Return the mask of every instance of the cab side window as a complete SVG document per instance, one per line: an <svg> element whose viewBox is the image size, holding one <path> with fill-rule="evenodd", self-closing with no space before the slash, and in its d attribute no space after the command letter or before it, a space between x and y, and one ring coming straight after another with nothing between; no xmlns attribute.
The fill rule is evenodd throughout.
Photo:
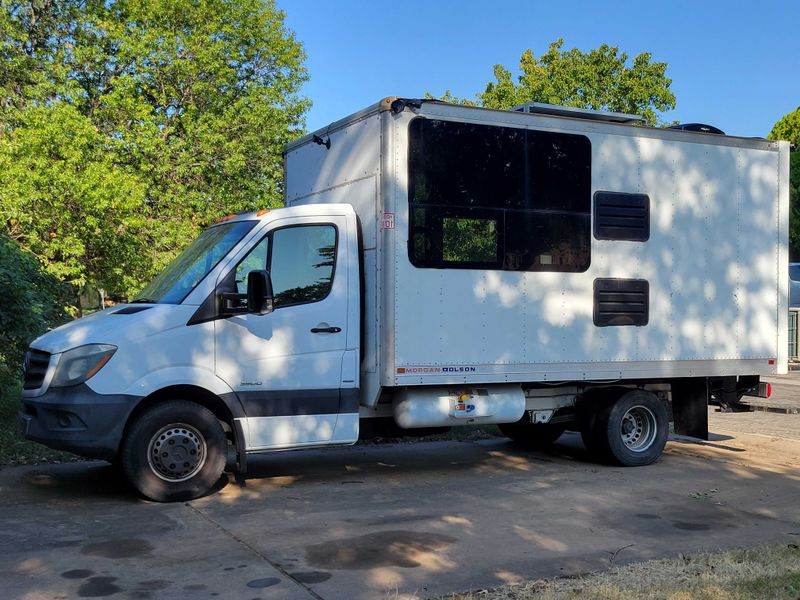
<svg viewBox="0 0 800 600"><path fill-rule="evenodd" d="M334 271L337 240L336 229L331 225L289 227L275 231L272 235L272 248L269 258L269 269L272 279L275 307L319 301L325 298L331 290Z"/></svg>
<svg viewBox="0 0 800 600"><path fill-rule="evenodd" d="M266 269L270 272L273 288L275 308L292 305L319 301L325 298L330 291L334 275L337 240L337 231L333 225L288 226L274 231L259 242L247 256L237 266L235 278L238 293L243 295L247 294L247 275L251 270Z"/></svg>

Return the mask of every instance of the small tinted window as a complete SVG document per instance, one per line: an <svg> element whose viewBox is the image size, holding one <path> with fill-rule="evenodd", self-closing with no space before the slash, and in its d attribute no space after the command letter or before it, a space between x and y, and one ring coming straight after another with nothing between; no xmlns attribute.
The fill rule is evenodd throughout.
<svg viewBox="0 0 800 600"><path fill-rule="evenodd" d="M800 263L793 263L795 264L790 264L789 269L790 279L794 281L800 281Z"/></svg>
<svg viewBox="0 0 800 600"><path fill-rule="evenodd" d="M496 220L464 217L445 217L442 222L443 240L442 257L445 262L464 262L487 263L493 264L497 262L498 229Z"/></svg>
<svg viewBox="0 0 800 600"><path fill-rule="evenodd" d="M239 263L236 270L235 281L237 288L237 293L245 295L247 292L247 279L249 271L266 269L270 236L266 236L253 248L246 258Z"/></svg>
<svg viewBox="0 0 800 600"><path fill-rule="evenodd" d="M587 136L417 118L409 125L409 259L416 267L498 269L524 271L585 271L590 264L591 146Z"/></svg>
<svg viewBox="0 0 800 600"><path fill-rule="evenodd" d="M335 226L330 225L285 227L273 232L268 267L272 281L275 307L318 301L326 297L331 289L334 270L337 239Z"/></svg>

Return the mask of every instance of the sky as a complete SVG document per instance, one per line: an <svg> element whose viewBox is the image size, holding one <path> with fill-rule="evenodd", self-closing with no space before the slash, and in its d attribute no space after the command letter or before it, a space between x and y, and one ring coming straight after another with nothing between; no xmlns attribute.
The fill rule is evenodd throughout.
<svg viewBox="0 0 800 600"><path fill-rule="evenodd" d="M641 52L651 52L654 61L666 62L678 106L661 117L665 121L709 123L734 136L765 137L778 119L800 106L800 0L704 0L663 2L499 0L428 0L424 2L384 2L373 0L275 0L286 15L286 23L306 49L309 78L301 92L314 103L307 116L307 129L313 131L389 96L422 97L426 91L438 96L448 89L457 97L471 98L493 80L493 65L501 64L517 75L520 56L528 47L539 57L558 37L564 37L564 49L575 47L586 52L604 43L626 52L631 59Z"/></svg>

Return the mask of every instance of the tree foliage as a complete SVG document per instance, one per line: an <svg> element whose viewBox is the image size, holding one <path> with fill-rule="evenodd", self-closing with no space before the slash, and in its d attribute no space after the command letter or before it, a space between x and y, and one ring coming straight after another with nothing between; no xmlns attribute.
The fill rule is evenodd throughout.
<svg viewBox="0 0 800 600"><path fill-rule="evenodd" d="M483 92L476 94L476 102L457 98L448 91L442 96L442 100L499 109L506 109L531 101L572 107L614 111L640 115L652 126L658 122L658 113L675 108L676 100L670 89L672 80L666 76L667 63L653 62L651 53L640 53L629 62L628 55L617 47L604 44L586 53L576 48L563 51L564 39L558 39L550 44L548 50L537 58L529 48L521 56L518 75L514 76L510 70L499 64L494 66L494 81L490 81Z"/></svg>
<svg viewBox="0 0 800 600"><path fill-rule="evenodd" d="M7 399L2 396L13 391L12 382L18 379L22 358L30 341L48 328L58 324L66 318L62 308L69 297L67 287L53 276L42 273L37 258L20 250L17 244L4 235L0 234L0 289L4 298L0 307L0 404Z"/></svg>
<svg viewBox="0 0 800 600"><path fill-rule="evenodd" d="M793 260L800 260L800 106L797 109L781 118L773 127L767 138L775 140L786 140L792 143L793 150L790 155L790 221L789 225L790 251Z"/></svg>
<svg viewBox="0 0 800 600"><path fill-rule="evenodd" d="M790 153L790 204L789 227L789 235L790 253L792 260L796 261L800 260L800 150Z"/></svg>
<svg viewBox="0 0 800 600"><path fill-rule="evenodd" d="M0 229L40 259L48 272L74 285L89 283L123 296L137 289L201 228L219 216L230 212L279 205L282 197L282 150L285 143L300 132L308 103L298 92L306 77L302 47L283 23L283 15L270 0L0 0L0 208L4 217Z"/></svg>
<svg viewBox="0 0 800 600"><path fill-rule="evenodd" d="M769 139L778 140L786 140L791 142L795 150L800 150L800 106L797 109L781 118L773 127L768 137Z"/></svg>

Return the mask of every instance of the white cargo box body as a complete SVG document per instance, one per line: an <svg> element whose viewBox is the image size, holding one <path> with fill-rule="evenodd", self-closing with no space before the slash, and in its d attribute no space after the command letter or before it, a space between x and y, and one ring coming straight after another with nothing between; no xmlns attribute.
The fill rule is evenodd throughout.
<svg viewBox="0 0 800 600"><path fill-rule="evenodd" d="M364 342L362 368L362 402L374 405L380 387L437 384L619 380L736 375L765 375L785 372L787 359L788 263L788 143L645 127L582 119L472 108L425 101L393 104L391 98L315 133L289 145L286 155L286 203L345 202L354 205L362 224L364 257ZM492 268L430 268L414 266L409 258L409 125L415 118L585 136L591 145L592 223L587 264L581 272L515 271ZM597 192L645 195L649 200L649 237L643 241L597 239L595 228ZM597 280L646 281L646 325L602 326L596 325ZM545 265L550 257L535 259Z"/></svg>

